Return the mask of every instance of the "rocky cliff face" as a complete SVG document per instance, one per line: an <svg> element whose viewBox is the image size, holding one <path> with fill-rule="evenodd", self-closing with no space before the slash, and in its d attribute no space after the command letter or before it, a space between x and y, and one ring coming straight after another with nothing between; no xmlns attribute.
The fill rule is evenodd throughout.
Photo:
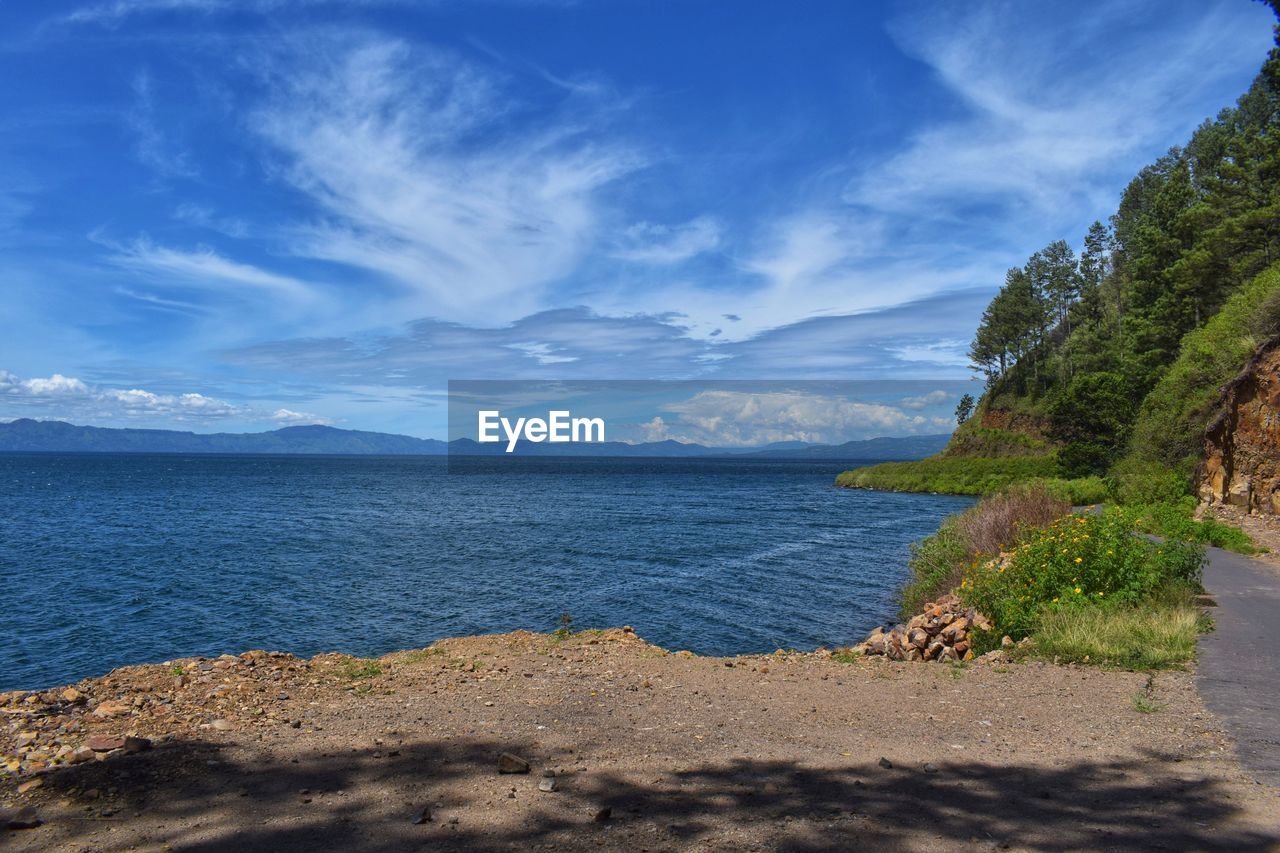
<svg viewBox="0 0 1280 853"><path fill-rule="evenodd" d="M1251 512L1280 514L1280 336L1276 336L1261 346L1239 376L1224 388L1215 416L1205 434L1203 459L1197 473L1201 499L1211 504L1220 503L1234 505Z"/></svg>

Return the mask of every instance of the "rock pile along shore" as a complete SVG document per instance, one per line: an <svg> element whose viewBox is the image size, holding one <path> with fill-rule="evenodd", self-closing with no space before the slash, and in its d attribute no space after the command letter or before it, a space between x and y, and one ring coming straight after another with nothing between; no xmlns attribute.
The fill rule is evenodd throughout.
<svg viewBox="0 0 1280 853"><path fill-rule="evenodd" d="M883 655L892 660L954 662L974 659L970 635L972 630L990 631L993 624L975 609L965 607L956 595L948 595L926 605L924 611L904 624L899 624L887 631L880 627L871 632L865 640L853 648L865 655Z"/></svg>

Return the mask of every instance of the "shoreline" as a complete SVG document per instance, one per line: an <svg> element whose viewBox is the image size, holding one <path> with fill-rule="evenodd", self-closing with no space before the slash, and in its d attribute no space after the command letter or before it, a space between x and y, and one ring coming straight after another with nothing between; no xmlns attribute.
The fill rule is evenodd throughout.
<svg viewBox="0 0 1280 853"><path fill-rule="evenodd" d="M68 749L75 762L0 779L0 803L11 815L28 808L41 825L4 836L17 849L93 846L307 850L320 844L394 849L433 842L488 849L532 841L569 849L682 849L698 845L734 849L864 845L923 850L943 840L961 848L1062 846L1258 847L1280 841L1280 792L1250 782L1233 757L1231 740L1198 698L1190 672L1140 674L1030 662L925 666L817 652L715 658L658 649L629 631L613 629L562 637L524 632L452 639L370 660L327 654L306 660L267 652L123 668L62 690L4 698L3 751ZM502 752L529 763L528 773L498 772ZM1145 694L1158 710L1144 714L1134 703Z"/></svg>

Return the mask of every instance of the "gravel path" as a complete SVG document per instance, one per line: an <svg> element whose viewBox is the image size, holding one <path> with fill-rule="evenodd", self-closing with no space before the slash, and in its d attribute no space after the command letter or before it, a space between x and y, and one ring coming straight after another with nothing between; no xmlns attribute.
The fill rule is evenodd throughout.
<svg viewBox="0 0 1280 853"><path fill-rule="evenodd" d="M1236 740L1240 762L1258 781L1280 787L1280 657L1270 643L1272 625L1280 608L1280 574L1269 564L1215 548L1209 548L1204 584L1217 606L1213 613L1216 628L1201 640L1196 682L1207 706L1219 717Z"/></svg>

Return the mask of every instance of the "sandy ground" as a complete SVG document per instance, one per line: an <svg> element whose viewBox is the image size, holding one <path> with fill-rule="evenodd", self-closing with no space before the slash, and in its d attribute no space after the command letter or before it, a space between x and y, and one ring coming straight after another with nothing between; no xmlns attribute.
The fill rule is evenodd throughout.
<svg viewBox="0 0 1280 853"><path fill-rule="evenodd" d="M0 800L11 809L30 805L43 823L38 828L0 831L2 850L339 850L486 849L735 850L1044 849L1280 849L1280 792L1252 781L1240 770L1228 737L1202 705L1187 673L1135 674L1032 663L951 665L836 659L823 653L720 659L666 653L621 630L564 639L525 634L446 640L427 650L387 656L374 668L338 655L306 660L267 655L129 668L78 685L72 702L56 691L0 697L0 747L19 770L0 781ZM83 763L28 773L48 755L80 747L92 736L145 735L155 746L135 753L99 751ZM499 774L498 755L506 751L530 762L528 774ZM18 794L18 784L43 781Z"/></svg>

